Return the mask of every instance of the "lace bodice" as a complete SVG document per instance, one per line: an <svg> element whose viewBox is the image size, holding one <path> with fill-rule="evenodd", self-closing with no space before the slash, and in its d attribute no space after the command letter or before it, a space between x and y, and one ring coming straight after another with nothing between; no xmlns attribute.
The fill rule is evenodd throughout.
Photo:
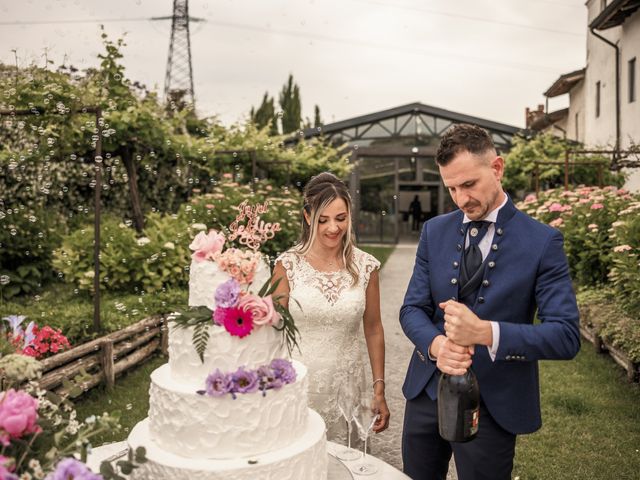
<svg viewBox="0 0 640 480"><path fill-rule="evenodd" d="M318 271L303 257L291 249L278 258L285 270L290 289L289 309L300 332L300 352L295 352L294 357L306 364L309 369L309 395L311 406L323 416L328 427L328 438L341 440L341 426L344 422L339 420L340 416L336 403L337 384L346 376L362 376L364 372L364 363L367 359L362 324L366 303L366 290L371 273L380 266L379 261L369 254L356 248L354 252L354 261L359 273L357 282L353 284L352 277L346 269L333 272Z"/></svg>

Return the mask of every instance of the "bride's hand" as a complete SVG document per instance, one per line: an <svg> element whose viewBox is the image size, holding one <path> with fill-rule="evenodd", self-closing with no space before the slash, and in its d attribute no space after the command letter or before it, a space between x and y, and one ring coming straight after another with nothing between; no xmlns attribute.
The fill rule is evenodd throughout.
<svg viewBox="0 0 640 480"><path fill-rule="evenodd" d="M379 416L374 425L372 430L376 433L379 433L383 431L388 428L389 424L390 414L386 401L384 394L374 394L373 401L374 407L377 412Z"/></svg>

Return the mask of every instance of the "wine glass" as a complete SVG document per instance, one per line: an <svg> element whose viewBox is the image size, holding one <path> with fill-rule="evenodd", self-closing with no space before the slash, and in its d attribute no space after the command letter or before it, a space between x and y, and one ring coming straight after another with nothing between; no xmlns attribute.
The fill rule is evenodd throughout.
<svg viewBox="0 0 640 480"><path fill-rule="evenodd" d="M344 461L356 460L360 456L358 451L351 449L351 423L355 415L359 400L360 390L354 377L350 374L344 381L340 383L337 393L337 404L340 412L347 422L347 429L348 433L347 440L348 446L336 452L337 458Z"/></svg>
<svg viewBox="0 0 640 480"><path fill-rule="evenodd" d="M379 416L379 412L374 407L372 396L367 393L363 393L360 400L355 417L354 417L360 438L364 441L363 453L361 462L351 468L352 472L361 475L371 475L377 473L378 469L373 463L367 463L366 453L368 436Z"/></svg>

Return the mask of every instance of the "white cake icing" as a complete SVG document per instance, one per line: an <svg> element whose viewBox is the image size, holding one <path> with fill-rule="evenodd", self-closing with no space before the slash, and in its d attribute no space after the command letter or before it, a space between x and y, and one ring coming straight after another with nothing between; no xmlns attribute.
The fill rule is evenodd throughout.
<svg viewBox="0 0 640 480"><path fill-rule="evenodd" d="M229 334L224 327L212 325L209 328L209 339L204 356L204 364L200 359L192 343L193 327L177 328L174 322L169 322L169 363L173 380L184 383L201 382L212 372L219 368L222 372L232 372L243 366L249 369L253 369L268 364L275 358L284 358L288 356L282 333L270 326L254 328L248 336L241 338Z"/></svg>
<svg viewBox="0 0 640 480"><path fill-rule="evenodd" d="M221 459L239 457L248 457L285 447L303 435L307 420L307 370L300 362L293 362L297 375L296 381L280 388L267 390L264 396L260 391L247 394L238 394L234 400L230 394L220 397L214 397L196 394L197 390L204 389L204 382L189 384L175 382L171 377L168 363L151 373L149 421L149 432L157 445L167 451L189 458L212 458Z"/></svg>
<svg viewBox="0 0 640 480"><path fill-rule="evenodd" d="M143 464L130 475L132 479L174 480L178 479L201 480L327 480L327 458L324 420L315 411L309 410L308 421L302 435L287 447L248 459L242 458L227 460L196 459L179 456L166 451L157 446L149 431L148 419L137 424L131 432L128 441L132 449L143 445L146 449L147 462Z"/></svg>
<svg viewBox="0 0 640 480"><path fill-rule="evenodd" d="M202 261L200 262L193 260L190 267L189 294L188 306L207 306L210 310L215 310L215 290L217 286L231 279L231 275L220 269L216 263L212 261ZM257 293L271 276L268 264L262 258L257 267L252 284L249 287L249 291L253 293Z"/></svg>

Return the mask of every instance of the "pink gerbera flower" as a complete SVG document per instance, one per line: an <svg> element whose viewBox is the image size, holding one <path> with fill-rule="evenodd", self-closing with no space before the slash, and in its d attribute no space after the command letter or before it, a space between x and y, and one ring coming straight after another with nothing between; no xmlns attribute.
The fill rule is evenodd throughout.
<svg viewBox="0 0 640 480"><path fill-rule="evenodd" d="M217 307L214 313L214 322L224 326L227 331L233 336L244 337L250 334L253 329L253 317L251 311L246 311L241 308L231 307L232 308Z"/></svg>

